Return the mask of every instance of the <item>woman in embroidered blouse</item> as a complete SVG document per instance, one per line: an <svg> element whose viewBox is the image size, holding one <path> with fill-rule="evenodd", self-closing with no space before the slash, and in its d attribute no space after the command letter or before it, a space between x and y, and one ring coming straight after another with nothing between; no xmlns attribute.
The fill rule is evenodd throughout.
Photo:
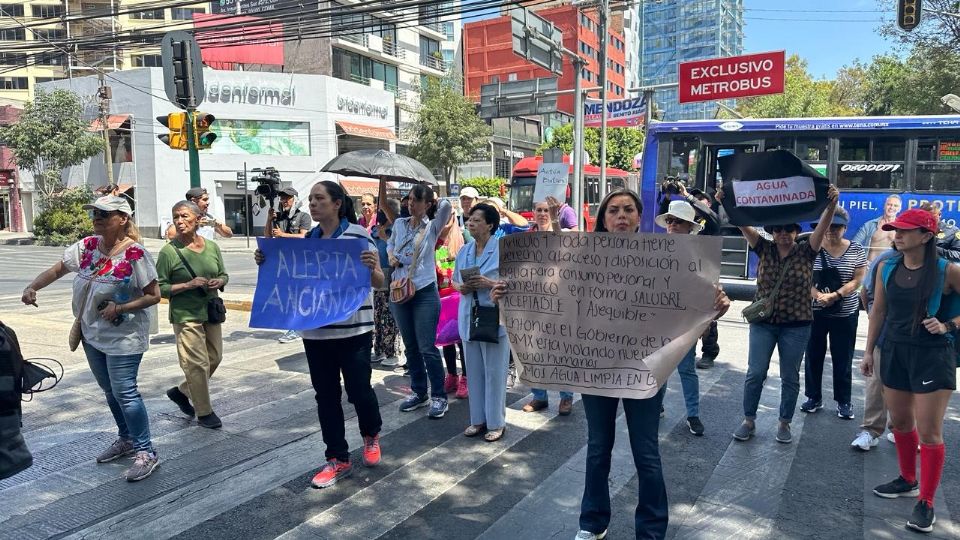
<svg viewBox="0 0 960 540"><path fill-rule="evenodd" d="M212 408L209 393L209 381L222 359L222 343L221 324L208 322L208 302L228 281L221 253L216 243L197 234L202 214L198 206L192 202L184 200L173 206L173 221L178 235L160 250L157 264L161 296L170 300L169 317L175 332L179 362L186 378L179 386L170 388L166 394L189 417L196 415L200 427L220 428L223 424Z"/></svg>
<svg viewBox="0 0 960 540"><path fill-rule="evenodd" d="M416 185L409 192L409 205L410 217L396 219L387 249L390 264L393 268L392 280L407 278L412 282L415 293L413 297L404 303L391 302L390 307L401 333L406 349L407 365L410 369L412 393L400 404L400 411L407 412L429 405L430 409L428 415L432 418L441 418L448 410L447 395L444 389L445 372L436 343L436 329L439 321L440 301L436 279L434 247L443 228L448 222L452 214L452 205L445 199L440 201L434 219L427 217L427 210L435 202L435 194L427 185ZM414 267L414 250L418 251ZM430 395L428 399L428 376Z"/></svg>
<svg viewBox="0 0 960 540"><path fill-rule="evenodd" d="M471 376L468 382L470 413L470 425L463 434L469 438L485 433L486 442L494 442L502 438L505 431L506 386L510 351L505 329L501 324L499 328L499 343L490 343L470 340L470 322L472 306L475 300L485 307L494 305L489 293L499 278L499 256L498 243L492 236L499 226L499 211L491 205L482 203L472 207L466 225L473 238L457 255L453 279L454 285L461 293L458 317L458 325L464 349L465 360ZM479 273L463 278L462 271L469 268L479 269Z"/></svg>
<svg viewBox="0 0 960 540"><path fill-rule="evenodd" d="M84 352L97 382L106 395L107 402L118 427L118 439L95 459L99 463L105 463L136 453L135 462L125 473L127 481L137 481L148 477L160 463L151 442L147 411L137 387L137 374L143 353L148 349L149 317L144 309L160 301L156 269L153 259L140 243L140 235L131 218L133 212L128 202L121 197L106 196L82 208L92 211L94 234L66 248L62 260L40 274L23 292L22 301L29 305L36 305L38 291L71 272L77 273L73 285L73 312L80 322Z"/></svg>

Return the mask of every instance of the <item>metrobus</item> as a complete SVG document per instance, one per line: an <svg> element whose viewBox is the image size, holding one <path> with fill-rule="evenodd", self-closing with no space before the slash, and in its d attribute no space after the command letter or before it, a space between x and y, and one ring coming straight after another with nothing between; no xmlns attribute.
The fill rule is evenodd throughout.
<svg viewBox="0 0 960 540"><path fill-rule="evenodd" d="M866 221L880 217L886 200L894 194L900 197L903 211L928 201L941 206L943 218L953 226L960 220L960 115L950 116L871 117L780 119L697 120L655 123L650 125L643 153L640 192L644 205L641 227L643 231L656 231L654 221L661 182L667 177L678 177L689 188L698 188L712 196L722 179L718 169L718 158L730 154L788 149L829 178L841 191L841 205L851 213L846 238L852 238ZM736 227L725 230L722 272L725 277L756 278L756 261Z"/></svg>
<svg viewBox="0 0 960 540"><path fill-rule="evenodd" d="M537 173L543 160L542 156L521 158L514 167L509 187L509 208L532 221L533 217L533 195ZM601 200L599 186L600 166L586 164L583 169L584 187L582 214L584 218L586 230L592 230L597 208ZM638 192L639 175L607 166L606 173L607 192L620 188L628 188ZM566 203L571 204L571 193L568 185ZM570 163L570 155L563 155L563 163ZM573 165L569 166L570 181L573 181Z"/></svg>

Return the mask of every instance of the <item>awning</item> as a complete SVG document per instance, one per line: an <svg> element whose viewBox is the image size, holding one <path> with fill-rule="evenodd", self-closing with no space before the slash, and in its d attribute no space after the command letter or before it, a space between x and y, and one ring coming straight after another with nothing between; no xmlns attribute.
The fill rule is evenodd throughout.
<svg viewBox="0 0 960 540"><path fill-rule="evenodd" d="M397 140L396 136L391 129L382 127L376 127L353 123L340 121L336 121L337 128L349 135L360 137L388 140Z"/></svg>
<svg viewBox="0 0 960 540"><path fill-rule="evenodd" d="M377 196L379 192L379 180L375 179L359 178L351 177L349 178L345 177L340 179L340 183L349 196L357 197L366 194Z"/></svg>
<svg viewBox="0 0 960 540"><path fill-rule="evenodd" d="M128 114L118 114L116 115L109 115L107 118L107 123L108 129L113 130L120 128L131 116ZM89 131L102 131L101 122L100 118L96 118L90 125Z"/></svg>

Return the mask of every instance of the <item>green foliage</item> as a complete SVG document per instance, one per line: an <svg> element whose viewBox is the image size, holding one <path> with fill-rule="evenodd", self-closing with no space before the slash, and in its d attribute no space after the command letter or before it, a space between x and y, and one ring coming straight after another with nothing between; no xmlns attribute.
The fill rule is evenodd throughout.
<svg viewBox="0 0 960 540"><path fill-rule="evenodd" d="M93 200L93 195L86 186L82 187L65 189L43 200L40 211L34 220L34 234L39 244L52 245L68 245L80 239L93 233L93 226L87 211L82 209L83 205Z"/></svg>
<svg viewBox="0 0 960 540"><path fill-rule="evenodd" d="M49 92L37 89L34 101L25 105L17 123L0 129L0 140L13 151L13 161L18 167L32 172L41 198L48 198L61 189L60 174L65 168L79 164L88 158L103 152L103 138L88 132L89 123L82 119L82 106L79 97L71 91L59 89Z"/></svg>
<svg viewBox="0 0 960 540"><path fill-rule="evenodd" d="M889 0L877 0L878 10L887 14L884 18L884 23L880 30L880 34L908 46L937 49L941 48L957 50L960 46L960 17L955 16L960 12L960 1L954 0L923 0L921 18L921 24L913 30L908 32L899 28L896 23L896 2Z"/></svg>
<svg viewBox="0 0 960 540"><path fill-rule="evenodd" d="M428 79L426 88L421 89L421 97L416 119L410 133L414 143L409 150L409 155L420 161L429 168L440 170L448 187L457 168L461 165L468 162L478 153L486 148L491 131L490 127L477 115L474 104L455 89L455 85L436 79Z"/></svg>
<svg viewBox="0 0 960 540"><path fill-rule="evenodd" d="M607 166L629 171L634 170L633 163L634 157L643 150L643 131L636 128L607 128ZM537 152L539 156L546 148L560 148L565 154L571 154L573 150L573 125L569 123L553 130L553 139L547 143L543 143ZM584 147L592 164L599 164L600 158L600 128L586 128L584 136Z"/></svg>
<svg viewBox="0 0 960 540"><path fill-rule="evenodd" d="M825 80L814 80L807 70L807 62L796 55L792 55L786 60L785 81L785 91L781 94L765 95L738 100L738 108L746 117L767 118L821 117L854 115L859 112L836 102L840 95L835 92L835 82Z"/></svg>
<svg viewBox="0 0 960 540"><path fill-rule="evenodd" d="M891 55L876 56L868 66L862 66L863 76L857 87L864 112L870 115L913 115L944 114L940 99L944 94L960 92L960 52L954 49L935 46L917 45L905 60Z"/></svg>
<svg viewBox="0 0 960 540"><path fill-rule="evenodd" d="M474 177L460 180L461 192L464 187L474 187L479 193L481 197L499 197L501 186L507 183L506 179L498 177Z"/></svg>

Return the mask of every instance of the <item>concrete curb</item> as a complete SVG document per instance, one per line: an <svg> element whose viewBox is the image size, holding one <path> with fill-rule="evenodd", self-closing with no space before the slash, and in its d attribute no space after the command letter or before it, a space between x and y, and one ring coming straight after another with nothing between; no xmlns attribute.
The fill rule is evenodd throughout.
<svg viewBox="0 0 960 540"><path fill-rule="evenodd" d="M16 237L14 238L0 238L0 245L34 245L36 240L32 237Z"/></svg>

